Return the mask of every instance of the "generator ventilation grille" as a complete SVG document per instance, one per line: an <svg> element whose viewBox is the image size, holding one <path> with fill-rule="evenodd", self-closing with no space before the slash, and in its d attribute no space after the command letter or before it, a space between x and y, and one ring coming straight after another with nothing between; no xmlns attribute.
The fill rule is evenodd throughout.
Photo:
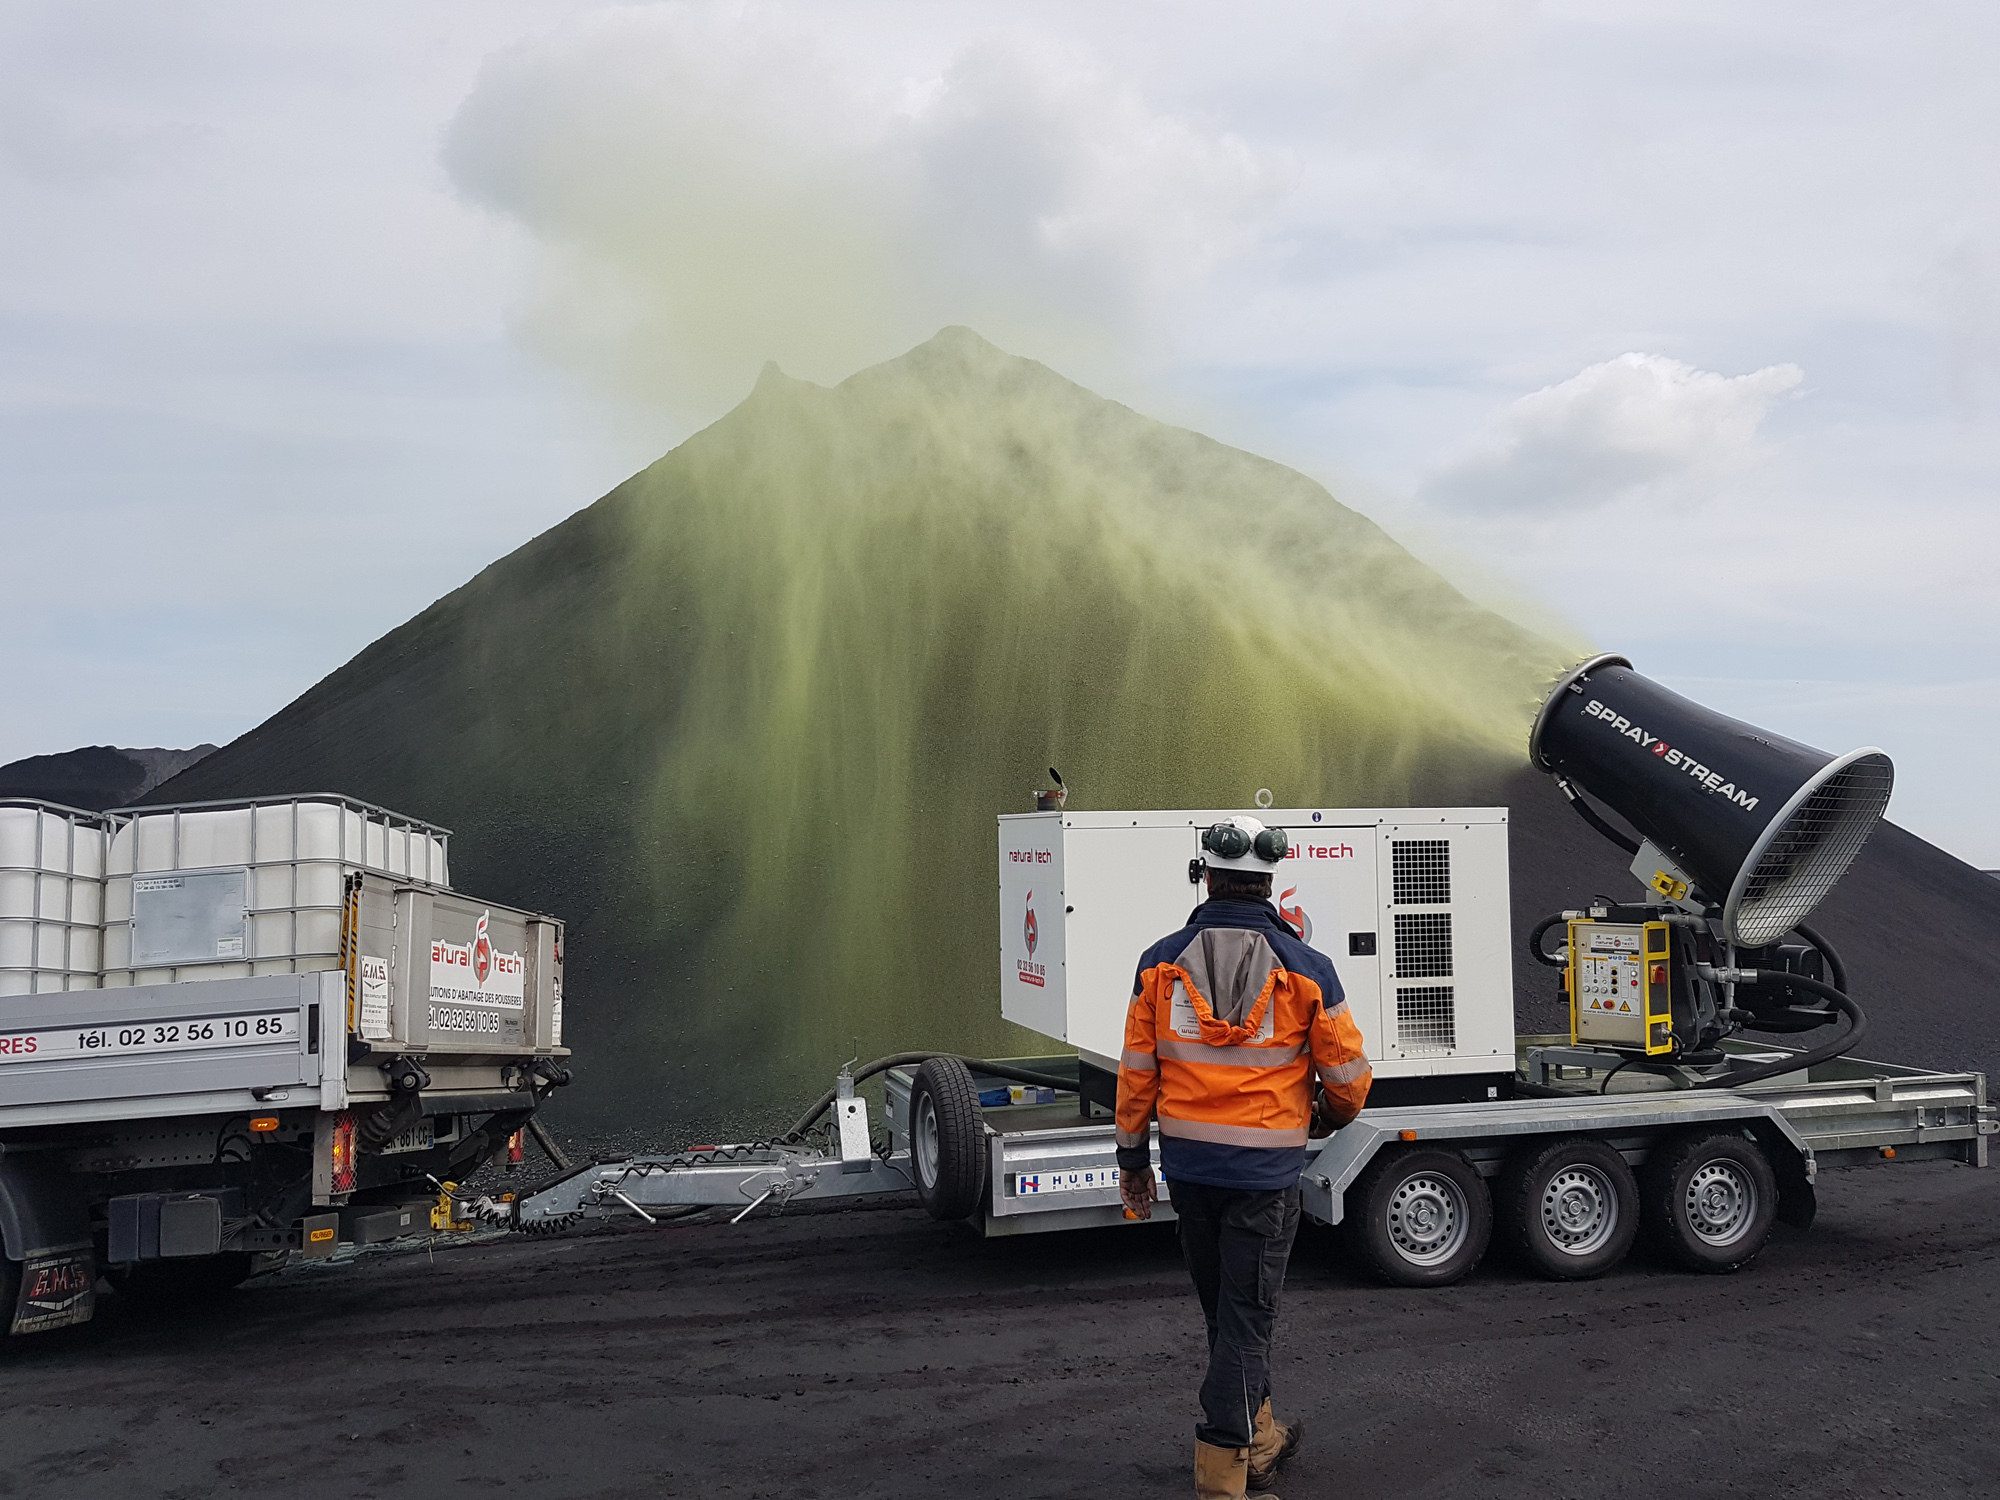
<svg viewBox="0 0 2000 1500"><path fill-rule="evenodd" d="M1446 839L1431 840L1392 840L1393 905L1441 905L1450 903L1450 844Z"/></svg>
<svg viewBox="0 0 2000 1500"><path fill-rule="evenodd" d="M1399 987L1396 997L1397 1028L1399 1049L1406 1054L1419 1052L1450 1051L1455 1048L1455 1013L1454 990L1452 986Z"/></svg>
<svg viewBox="0 0 2000 1500"><path fill-rule="evenodd" d="M1396 913L1394 917L1395 959L1394 977L1401 979L1448 977L1453 975L1452 917L1449 912Z"/></svg>

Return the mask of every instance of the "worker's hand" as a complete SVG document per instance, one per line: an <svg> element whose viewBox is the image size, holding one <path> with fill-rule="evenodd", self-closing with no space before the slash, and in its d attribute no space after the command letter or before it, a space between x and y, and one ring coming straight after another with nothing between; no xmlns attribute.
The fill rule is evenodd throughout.
<svg viewBox="0 0 2000 1500"><path fill-rule="evenodd" d="M1153 1171L1150 1166L1137 1172L1121 1171L1120 1190L1127 1217L1140 1220L1150 1219L1157 1196Z"/></svg>
<svg viewBox="0 0 2000 1500"><path fill-rule="evenodd" d="M1320 1139L1330 1135L1339 1127L1340 1123L1335 1116L1332 1101L1325 1089L1315 1082L1314 1087L1314 1096L1309 1127L1309 1136L1313 1139Z"/></svg>

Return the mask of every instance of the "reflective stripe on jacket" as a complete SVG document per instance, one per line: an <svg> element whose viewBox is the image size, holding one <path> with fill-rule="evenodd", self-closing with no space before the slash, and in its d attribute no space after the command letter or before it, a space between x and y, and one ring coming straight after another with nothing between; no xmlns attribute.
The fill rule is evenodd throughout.
<svg viewBox="0 0 2000 1500"><path fill-rule="evenodd" d="M1373 1076L1332 962L1285 927L1267 901L1211 900L1195 909L1186 927L1151 947L1140 960L1119 1069L1116 1128L1121 1169L1137 1170L1147 1164L1148 1126L1157 1113L1162 1170L1169 1179L1264 1191L1294 1185L1304 1164L1315 1077L1326 1087L1337 1123L1346 1124L1361 1110Z"/></svg>

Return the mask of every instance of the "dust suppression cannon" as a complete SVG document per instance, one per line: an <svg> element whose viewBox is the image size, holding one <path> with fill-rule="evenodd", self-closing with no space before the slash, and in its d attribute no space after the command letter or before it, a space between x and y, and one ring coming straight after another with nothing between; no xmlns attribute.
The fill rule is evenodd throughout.
<svg viewBox="0 0 2000 1500"><path fill-rule="evenodd" d="M1646 895L1631 904L1604 903L1546 919L1528 944L1537 962L1563 969L1574 1045L1622 1054L1622 1065L1669 1069L1695 1087L1735 1085L1836 1057L1858 1042L1865 1024L1832 946L1805 923L1848 869L1883 815L1894 783L1888 755L1869 747L1834 756L1711 711L1638 674L1623 656L1603 653L1573 668L1556 683L1537 715L1528 752L1596 831L1633 856L1631 869ZM1813 1031L1845 1019L1846 1029L1825 1045L1748 1067L1718 1050L1724 1037L1741 1030L1774 1033ZM1542 945L1547 931L1565 926L1567 951L1553 956ZM1591 803L1595 797L1638 835L1623 833Z"/></svg>

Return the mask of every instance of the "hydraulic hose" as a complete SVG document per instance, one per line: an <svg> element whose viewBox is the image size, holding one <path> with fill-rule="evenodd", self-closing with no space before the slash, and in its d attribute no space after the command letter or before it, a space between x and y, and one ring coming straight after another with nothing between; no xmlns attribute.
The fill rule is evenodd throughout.
<svg viewBox="0 0 2000 1500"><path fill-rule="evenodd" d="M1615 845L1629 854L1638 855L1641 845L1612 826L1584 799L1580 791L1565 777L1556 777L1557 784L1576 811L1590 826Z"/></svg>
<svg viewBox="0 0 2000 1500"><path fill-rule="evenodd" d="M1830 1006L1847 1017L1849 1026L1842 1034L1816 1048L1787 1056L1781 1060L1731 1072L1714 1079L1705 1079L1693 1084L1693 1088L1734 1087L1801 1070L1829 1061L1850 1051L1867 1034L1868 1022L1863 1010L1845 993L1831 985L1803 976L1773 971L1740 971L1735 983L1752 986L1768 983L1802 989L1824 997Z"/></svg>
<svg viewBox="0 0 2000 1500"><path fill-rule="evenodd" d="M1832 1017L1825 1008L1792 1006L1785 1013L1760 1015L1747 1029L1773 1035L1785 1035L1815 1030L1829 1023ZM1820 933L1802 924L1794 928L1794 932L1819 952L1826 965L1833 987L1845 992L1849 989L1845 968L1837 952Z"/></svg>
<svg viewBox="0 0 2000 1500"><path fill-rule="evenodd" d="M850 1075L852 1082L857 1083L896 1066L927 1061L935 1057L956 1057L970 1068L994 1077L1075 1093L1078 1080L1070 1080L951 1053L921 1051L888 1055L870 1062ZM837 1086L825 1093L794 1125L784 1139L794 1139L803 1135L832 1105L838 1095Z"/></svg>
<svg viewBox="0 0 2000 1500"><path fill-rule="evenodd" d="M1793 930L1819 951L1826 963L1831 984L1840 991L1846 992L1849 987L1845 968L1836 950L1819 932L1803 923L1798 923Z"/></svg>
<svg viewBox="0 0 2000 1500"><path fill-rule="evenodd" d="M1566 919L1561 913L1547 918L1534 928L1527 940L1528 953L1543 966L1560 969L1568 967L1566 960L1552 956L1542 949L1541 941L1544 934L1554 927L1564 925Z"/></svg>

